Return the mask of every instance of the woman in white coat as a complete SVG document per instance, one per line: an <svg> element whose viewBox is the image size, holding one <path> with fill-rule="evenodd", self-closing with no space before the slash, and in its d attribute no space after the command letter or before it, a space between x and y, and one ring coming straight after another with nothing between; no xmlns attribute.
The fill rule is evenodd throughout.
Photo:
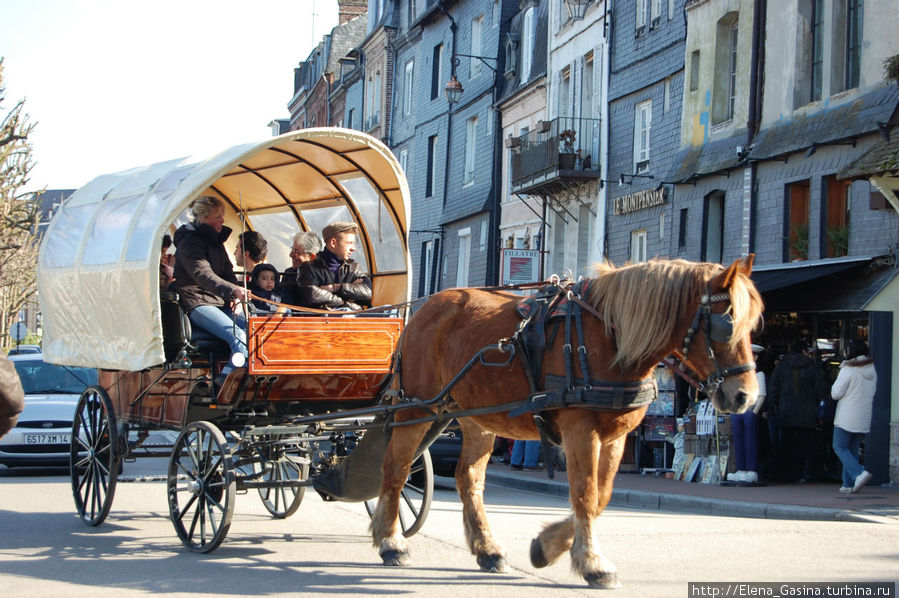
<svg viewBox="0 0 899 598"><path fill-rule="evenodd" d="M833 447L842 464L842 482L841 493L855 493L871 480L872 475L859 464L858 457L860 446L870 429L872 410L877 378L873 360L869 355L868 345L862 340L854 340L850 342L846 360L840 364L840 370L831 390L832 397L837 403L834 420Z"/></svg>

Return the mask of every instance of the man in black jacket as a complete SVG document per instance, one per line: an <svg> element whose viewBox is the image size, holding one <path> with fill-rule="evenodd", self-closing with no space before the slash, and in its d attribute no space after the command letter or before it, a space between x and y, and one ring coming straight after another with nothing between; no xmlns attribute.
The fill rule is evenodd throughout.
<svg viewBox="0 0 899 598"><path fill-rule="evenodd" d="M372 283L370 278L355 261L350 258L355 249L355 242L358 231L357 224L350 222L334 222L324 228L322 236L325 246L315 259L301 264L298 271L298 304L305 307L333 310L358 310L371 304L372 290Z"/></svg>

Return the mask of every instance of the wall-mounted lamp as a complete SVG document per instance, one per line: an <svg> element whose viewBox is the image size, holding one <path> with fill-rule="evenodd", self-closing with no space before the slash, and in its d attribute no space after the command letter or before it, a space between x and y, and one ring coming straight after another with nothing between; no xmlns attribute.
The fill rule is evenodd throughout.
<svg viewBox="0 0 899 598"><path fill-rule="evenodd" d="M628 174L620 173L618 181L619 186L628 185L632 184L634 178L639 178L654 179L653 175L640 174L636 173L632 174Z"/></svg>
<svg viewBox="0 0 899 598"><path fill-rule="evenodd" d="M605 187L606 183L607 184L613 183L614 181L602 179L598 179L598 189L601 190Z"/></svg>
<svg viewBox="0 0 899 598"><path fill-rule="evenodd" d="M454 73L453 75L452 73L450 81L446 85L444 90L447 101L450 105L454 104L460 101L462 93L465 91Z"/></svg>
<svg viewBox="0 0 899 598"><path fill-rule="evenodd" d="M587 8L591 1L592 0L565 0L565 4L567 5L572 20L581 20L583 19Z"/></svg>
<svg viewBox="0 0 899 598"><path fill-rule="evenodd" d="M818 147L830 145L845 145L855 147L856 145L855 140L849 140L847 141L833 141L820 143L816 142L813 142L805 154L805 158L809 158L816 153Z"/></svg>
<svg viewBox="0 0 899 598"><path fill-rule="evenodd" d="M460 63L459 57L465 57L477 59L483 63L496 74L497 72L496 68L487 62L488 60L498 62L497 58L479 56L463 54L454 54L452 58L452 68L451 79L446 85L444 90L447 100L450 105L454 104L460 101L462 93L464 92L462 85L457 78L455 72Z"/></svg>
<svg viewBox="0 0 899 598"><path fill-rule="evenodd" d="M878 132L885 142L890 143L890 127L889 123L885 122L877 122L876 124L878 128Z"/></svg>

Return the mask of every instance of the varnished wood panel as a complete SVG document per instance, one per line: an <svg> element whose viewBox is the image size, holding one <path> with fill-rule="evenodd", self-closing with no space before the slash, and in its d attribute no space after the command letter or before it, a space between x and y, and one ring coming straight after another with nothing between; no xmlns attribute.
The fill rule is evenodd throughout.
<svg viewBox="0 0 899 598"><path fill-rule="evenodd" d="M325 316L297 317L274 316L265 318L251 316L249 324L250 374L369 374L390 372L393 354L403 327L402 318L336 317Z"/></svg>

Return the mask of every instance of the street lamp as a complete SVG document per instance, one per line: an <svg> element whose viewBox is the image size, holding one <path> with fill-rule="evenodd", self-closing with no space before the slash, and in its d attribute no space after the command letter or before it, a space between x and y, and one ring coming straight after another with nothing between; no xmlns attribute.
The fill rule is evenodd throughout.
<svg viewBox="0 0 899 598"><path fill-rule="evenodd" d="M581 20L583 19L588 5L590 4L591 0L564 0L567 6L572 19L573 20Z"/></svg>
<svg viewBox="0 0 899 598"><path fill-rule="evenodd" d="M454 104L460 101L462 94L464 90L461 83L460 83L455 74L452 74L450 80L446 85L444 90L447 101L450 105Z"/></svg>

